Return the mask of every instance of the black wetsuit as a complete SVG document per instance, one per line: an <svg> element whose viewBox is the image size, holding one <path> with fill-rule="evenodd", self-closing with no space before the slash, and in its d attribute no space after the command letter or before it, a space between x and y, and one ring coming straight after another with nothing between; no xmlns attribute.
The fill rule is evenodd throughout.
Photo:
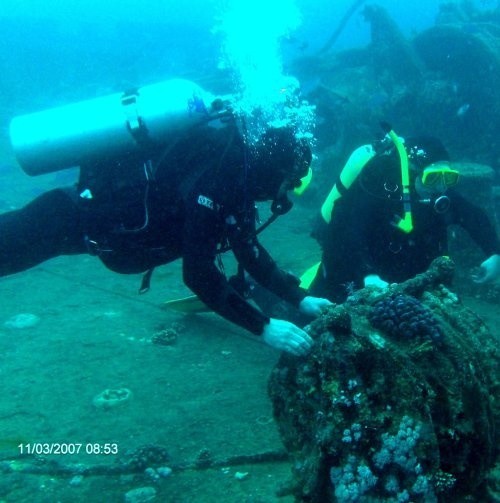
<svg viewBox="0 0 500 503"><path fill-rule="evenodd" d="M500 248L494 228L483 211L466 200L457 191L449 189L446 193L450 204L448 209L441 214L436 211L433 203L420 202L418 196L412 189L412 212L414 229L408 235L394 226L395 216L403 214L401 195L399 166L392 165L386 157L376 157L366 165L361 174L349 189L335 204L331 221L327 226L322 219L315 234L322 246L322 265L310 288L310 295L324 296L335 302L343 302L349 293L363 286L363 279L370 274L376 274L389 283L404 281L426 270L434 258L448 253L447 230L449 225L459 225L467 231L487 256L500 252Z"/></svg>
<svg viewBox="0 0 500 503"><path fill-rule="evenodd" d="M182 257L184 282L209 307L224 317L256 334L261 334L268 318L246 301L228 282L215 263L220 246L229 245L240 264L263 286L290 303L298 305L306 293L290 280L289 274L280 270L255 236L255 212L250 177L247 172L243 142L235 127L220 128L204 127L188 137L178 139L171 149L153 156L152 168L148 170L141 156L130 156L123 161L83 167L79 184L75 189L57 189L42 195L22 209L0 215L0 276L25 270L55 256L86 253L97 255L109 269L122 273L139 273Z"/></svg>

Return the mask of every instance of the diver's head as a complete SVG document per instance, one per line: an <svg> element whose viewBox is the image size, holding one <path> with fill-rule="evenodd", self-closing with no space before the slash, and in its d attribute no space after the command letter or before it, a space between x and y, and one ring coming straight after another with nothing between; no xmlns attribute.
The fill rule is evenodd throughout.
<svg viewBox="0 0 500 503"><path fill-rule="evenodd" d="M310 183L312 154L309 146L306 140L297 138L292 128L270 128L263 134L252 152L252 158L250 164L250 174L254 191L255 200L260 201L273 200L272 211L279 214L288 211L292 205L287 196L288 190L293 190L300 195Z"/></svg>
<svg viewBox="0 0 500 503"><path fill-rule="evenodd" d="M459 173L450 166L450 157L446 149L440 140L434 137L426 136L428 137L421 137L409 138L405 140L405 147L407 151L410 165L410 169L415 181L415 188L419 196L423 199L430 199L435 198L445 193L449 187L456 185L459 178Z"/></svg>

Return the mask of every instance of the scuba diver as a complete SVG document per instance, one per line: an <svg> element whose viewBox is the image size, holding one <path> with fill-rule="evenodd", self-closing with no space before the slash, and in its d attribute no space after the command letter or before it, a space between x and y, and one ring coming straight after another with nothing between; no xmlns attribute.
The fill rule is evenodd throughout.
<svg viewBox="0 0 500 503"><path fill-rule="evenodd" d="M488 258L480 265L480 273L473 278L478 283L493 281L500 278L500 244L493 225L483 211L469 202L456 191L455 187L459 180L459 172L451 167L448 153L440 141L433 137L399 138L388 125L383 125L386 135L384 140L374 145L364 145L353 152L322 207L318 225L313 234L322 247L321 263L308 271L309 278L303 278L303 285L309 287L309 294L324 296L334 302L342 302L354 291L364 286L385 287L392 283L404 281L426 270L434 259L448 253L447 232L448 226L456 224L464 228Z"/></svg>
<svg viewBox="0 0 500 503"><path fill-rule="evenodd" d="M291 128L269 128L252 144L247 143L240 124L232 114L224 114L223 120L205 121L178 133L167 147L148 142L147 148L80 162L80 177L76 187L55 189L43 194L22 208L0 215L0 275L18 273L59 255L90 254L96 256L111 270L121 273L147 273L142 281L145 290L154 267L182 258L184 282L206 306L228 320L263 338L268 345L298 355L304 355L312 345L312 340L304 330L287 321L268 317L244 298L226 278L218 258L223 251L231 249L239 263L261 285L310 316L318 316L324 307L332 304L328 300L309 296L293 277L280 269L257 239L255 201L272 201L273 219L292 208L286 193L304 189L311 175L311 149L304 140L298 139ZM32 170L36 169L36 155L34 160Z"/></svg>

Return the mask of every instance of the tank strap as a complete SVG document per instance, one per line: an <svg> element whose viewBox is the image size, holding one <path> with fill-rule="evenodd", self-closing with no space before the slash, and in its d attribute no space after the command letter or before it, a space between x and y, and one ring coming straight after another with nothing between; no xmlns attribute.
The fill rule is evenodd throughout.
<svg viewBox="0 0 500 503"><path fill-rule="evenodd" d="M139 290L139 294L145 294L148 290L149 292L152 275L154 271L155 267L151 267L146 273L145 272L142 278L141 283Z"/></svg>
<svg viewBox="0 0 500 503"><path fill-rule="evenodd" d="M348 189L342 182L339 175L339 177L335 184L337 189L341 196L345 195L346 194Z"/></svg>
<svg viewBox="0 0 500 503"><path fill-rule="evenodd" d="M138 145L142 148L153 145L147 128L142 118L139 114L137 104L137 99L139 95L138 90L126 91L121 98L121 103L125 112L127 129Z"/></svg>

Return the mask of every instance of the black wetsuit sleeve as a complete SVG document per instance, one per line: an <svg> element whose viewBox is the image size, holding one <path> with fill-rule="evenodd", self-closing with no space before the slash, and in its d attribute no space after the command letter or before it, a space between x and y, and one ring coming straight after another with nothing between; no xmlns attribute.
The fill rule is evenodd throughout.
<svg viewBox="0 0 500 503"><path fill-rule="evenodd" d="M253 231L249 234L235 231L230 240L232 245L233 251L238 261L251 276L255 280L262 286L282 299L297 307L307 294L305 290L299 287L300 280L294 276L280 269L264 247L259 242Z"/></svg>
<svg viewBox="0 0 500 503"><path fill-rule="evenodd" d="M257 335L262 334L265 325L270 321L262 312L247 302L228 282L216 265L217 246L223 231L221 227L224 223L213 200L209 197L199 200L200 195L188 204L183 239L183 278L186 285L211 309L226 319L240 326Z"/></svg>
<svg viewBox="0 0 500 503"><path fill-rule="evenodd" d="M487 257L496 254L500 254L500 240L492 223L483 209L476 206L457 193L453 193L453 197L454 219L453 223L461 226L467 231L476 244L480 247Z"/></svg>

